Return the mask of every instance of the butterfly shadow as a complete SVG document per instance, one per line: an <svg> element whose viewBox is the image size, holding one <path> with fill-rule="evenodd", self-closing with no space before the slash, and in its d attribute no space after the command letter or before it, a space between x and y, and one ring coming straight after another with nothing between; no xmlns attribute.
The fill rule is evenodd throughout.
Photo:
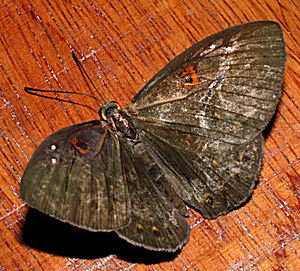
<svg viewBox="0 0 300 271"><path fill-rule="evenodd" d="M62 256L86 259L92 259L104 257L111 255L116 255L120 258L129 262L149 264L153 264L173 260L180 252L180 250L171 253L169 252L162 252L152 251L133 245L118 237L117 233L111 232L91 232L87 230L80 229L69 224L61 222L34 209L29 209L23 228L22 238L24 243L35 249Z"/></svg>

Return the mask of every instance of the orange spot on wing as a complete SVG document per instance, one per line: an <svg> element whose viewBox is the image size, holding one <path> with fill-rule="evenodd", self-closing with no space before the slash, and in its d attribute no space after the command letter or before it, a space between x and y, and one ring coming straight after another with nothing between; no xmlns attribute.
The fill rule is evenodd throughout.
<svg viewBox="0 0 300 271"><path fill-rule="evenodd" d="M136 228L139 230L142 230L143 228L144 227L140 224L136 224Z"/></svg>
<svg viewBox="0 0 300 271"><path fill-rule="evenodd" d="M239 156L240 160L241 161L242 161L244 157L244 153L242 153L244 152L240 153L240 158Z"/></svg>
<svg viewBox="0 0 300 271"><path fill-rule="evenodd" d="M152 226L152 231L155 232L159 232L158 228L156 226Z"/></svg>
<svg viewBox="0 0 300 271"><path fill-rule="evenodd" d="M213 206L215 204L215 200L216 201L214 196L209 193L207 193L204 195L204 199L203 197L202 202L209 206Z"/></svg>
<svg viewBox="0 0 300 271"><path fill-rule="evenodd" d="M195 70L193 66L190 66L186 68L181 75L181 79L182 78L191 72L191 73L195 73Z"/></svg>
<svg viewBox="0 0 300 271"><path fill-rule="evenodd" d="M196 85L196 84L200 82L200 80L197 76L197 74L193 66L189 66L183 71L180 77L183 78L187 75L190 75L191 82L183 84L181 83L178 84L178 86L182 88L183 87L189 88Z"/></svg>
<svg viewBox="0 0 300 271"><path fill-rule="evenodd" d="M87 142L81 139L75 138L74 137L71 141L72 144L81 154L85 154L89 152L90 150L90 146L89 142Z"/></svg>

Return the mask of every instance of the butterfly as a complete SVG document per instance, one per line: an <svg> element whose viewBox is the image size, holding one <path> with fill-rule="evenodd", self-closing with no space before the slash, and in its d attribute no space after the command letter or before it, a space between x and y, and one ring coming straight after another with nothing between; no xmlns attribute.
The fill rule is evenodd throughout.
<svg viewBox="0 0 300 271"><path fill-rule="evenodd" d="M195 44L174 59L152 78L137 94L126 109L121 110L116 102L107 102L99 111L100 119L67 127L54 133L44 140L34 153L26 168L20 184L20 197L32 207L57 219L90 231L114 231L122 238L135 245L158 251L176 251L188 241L190 228L185 218L189 214L187 206L192 207L201 213L204 218L213 219L241 206L251 196L261 170L264 139L262 133L274 114L280 97L286 60L285 45L280 24L270 21L258 21L228 28Z"/></svg>

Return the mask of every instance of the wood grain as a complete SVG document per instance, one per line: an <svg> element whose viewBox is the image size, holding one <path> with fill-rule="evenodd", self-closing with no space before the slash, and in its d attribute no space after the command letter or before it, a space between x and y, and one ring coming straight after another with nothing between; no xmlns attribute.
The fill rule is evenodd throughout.
<svg viewBox="0 0 300 271"><path fill-rule="evenodd" d="M213 1L179 0L157 1L153 0L71 1L8 1L2 3L0 9L0 145L1 172L0 183L0 270L296 270L300 267L299 220L299 186L300 120L299 61L300 56L299 5L298 0L219 0ZM114 242L121 247L110 247L110 238L99 239L76 231L71 235L68 227L57 225L46 217L39 217L41 223L29 236L35 240L35 249L24 241L24 225L28 207L20 199L18 192L19 182L27 162L37 146L46 136L59 129L69 125L98 118L97 112L100 106L93 99L84 99L75 95L61 95L60 97L86 106L35 97L24 93L24 86L48 89L76 91L96 95L93 89L82 76L70 55L71 48L76 51L90 77L98 88L104 101L116 100L123 108L127 106L132 98L152 76L172 59L194 43L218 31L231 26L257 20L274 20L282 24L288 56L282 96L274 122L266 140L264 162L259 184L251 200L243 207L215 220L205 220L196 212L190 209L191 215L188 221L192 228L190 241L178 254L172 255L150 253L126 247L123 243Z"/></svg>

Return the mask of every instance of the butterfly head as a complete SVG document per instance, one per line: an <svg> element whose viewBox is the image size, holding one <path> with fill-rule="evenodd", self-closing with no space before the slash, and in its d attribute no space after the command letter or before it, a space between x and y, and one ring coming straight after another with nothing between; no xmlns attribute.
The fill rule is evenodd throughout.
<svg viewBox="0 0 300 271"><path fill-rule="evenodd" d="M132 139L136 138L136 132L132 122L130 118L126 113L122 111L117 103L113 101L112 101L102 105L104 106L100 109L98 113L102 121L104 121L109 124L110 124L112 129L116 132L120 133L124 136Z"/></svg>

